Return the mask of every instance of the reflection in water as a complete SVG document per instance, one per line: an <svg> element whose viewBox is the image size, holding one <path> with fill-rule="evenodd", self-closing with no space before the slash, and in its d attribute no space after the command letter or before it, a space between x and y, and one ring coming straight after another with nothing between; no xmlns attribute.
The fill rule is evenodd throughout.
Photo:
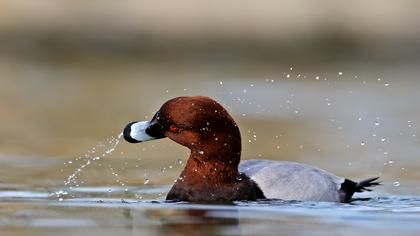
<svg viewBox="0 0 420 236"><path fill-rule="evenodd" d="M227 209L219 209L214 205L210 205L210 209L206 209L205 205L195 208L193 203L190 208L186 203L182 208L173 208L174 204L169 208L165 207L165 202L156 202L155 207L142 209L131 208L123 208L121 214L124 219L124 228L129 231L134 232L144 232L150 230L155 231L159 234L164 235L218 235L227 233L232 234L240 234L239 219L238 209L233 208ZM226 207L221 204L221 208Z"/></svg>
<svg viewBox="0 0 420 236"><path fill-rule="evenodd" d="M159 220L162 226L159 230L165 235L211 235L224 234L224 231L228 231L231 234L239 234L240 230L239 228L238 211L234 209L226 210L191 209L185 209L179 210L180 209L169 212L155 211L150 212L146 216Z"/></svg>

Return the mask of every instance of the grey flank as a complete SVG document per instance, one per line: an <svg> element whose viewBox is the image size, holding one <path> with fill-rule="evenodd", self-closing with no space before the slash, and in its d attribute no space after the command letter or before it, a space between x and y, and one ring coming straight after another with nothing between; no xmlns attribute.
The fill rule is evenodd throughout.
<svg viewBox="0 0 420 236"><path fill-rule="evenodd" d="M239 171L245 174L257 183L263 192L266 198L289 200L318 201L341 202L343 201L343 194L340 190L341 186L345 179L318 168L304 164L284 161L258 160L247 160L241 162L239 166Z"/></svg>

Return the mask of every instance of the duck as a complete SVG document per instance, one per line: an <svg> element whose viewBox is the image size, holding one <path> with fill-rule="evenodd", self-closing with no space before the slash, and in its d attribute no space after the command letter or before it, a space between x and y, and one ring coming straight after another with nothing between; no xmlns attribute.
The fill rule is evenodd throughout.
<svg viewBox="0 0 420 236"><path fill-rule="evenodd" d="M288 161L266 160L256 159L241 161L241 136L239 127L232 117L224 107L213 99L205 96L183 96L171 99L164 103L151 120L130 122L123 130L123 138L130 143L137 143L164 138L168 138L190 150L190 155L181 173L174 183L167 195L165 200L193 202L218 202L255 201L263 199L273 199L307 201L350 203L355 192L371 191L373 187L380 184L375 177L360 181L354 181L341 177L319 168L305 164Z"/></svg>

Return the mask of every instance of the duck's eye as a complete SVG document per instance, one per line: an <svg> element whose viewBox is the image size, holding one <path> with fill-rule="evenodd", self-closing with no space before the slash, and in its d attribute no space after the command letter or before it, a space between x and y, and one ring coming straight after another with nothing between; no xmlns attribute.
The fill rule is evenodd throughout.
<svg viewBox="0 0 420 236"><path fill-rule="evenodd" d="M170 129L171 132L179 132L179 128L174 125L171 125L169 129Z"/></svg>

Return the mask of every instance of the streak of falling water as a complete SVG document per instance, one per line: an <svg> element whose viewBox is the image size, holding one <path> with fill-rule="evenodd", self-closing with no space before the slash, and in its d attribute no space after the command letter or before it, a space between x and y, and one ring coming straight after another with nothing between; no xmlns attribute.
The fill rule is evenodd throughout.
<svg viewBox="0 0 420 236"><path fill-rule="evenodd" d="M78 166L72 174L68 176L64 182L64 186L69 186L69 189L71 189L75 186L78 187L79 185L77 181L77 179L80 174L86 167L90 165L94 162L99 160L104 157L109 156L113 153L120 142L121 139L124 133L120 133L117 137L113 137L113 135L108 141L111 146L111 147L107 149L102 153L96 153L96 147L95 147L89 152L84 156L83 160L84 162ZM60 190L55 193L60 200L63 197L61 193L66 191ZM103 143L99 143L98 147L104 146ZM67 163L72 164L73 162L74 161L70 161ZM80 160L80 156L79 158L76 158L76 160ZM122 181L116 181L119 183ZM124 184L121 185L124 186Z"/></svg>

